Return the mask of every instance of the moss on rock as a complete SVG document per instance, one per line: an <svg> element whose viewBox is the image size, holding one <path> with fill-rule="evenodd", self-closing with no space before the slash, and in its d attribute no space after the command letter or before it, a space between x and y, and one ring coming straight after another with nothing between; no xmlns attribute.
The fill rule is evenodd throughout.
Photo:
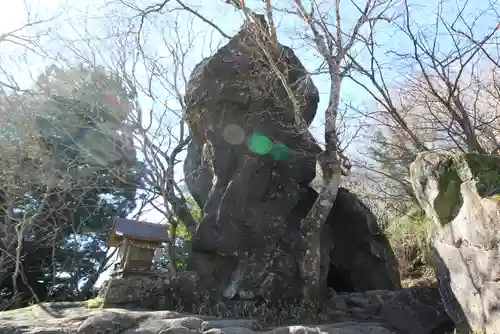
<svg viewBox="0 0 500 334"><path fill-rule="evenodd" d="M104 298L100 297L95 297L97 298L90 299L85 302L86 305L88 309L101 308L104 304Z"/></svg>
<svg viewBox="0 0 500 334"><path fill-rule="evenodd" d="M461 184L466 181L474 180L476 185L477 190L479 197L490 197L500 193L500 157L488 155L483 155L475 153L437 152L426 152L423 159L426 161L427 171L422 174L424 176L422 187L425 188L429 178L437 181L437 189L438 193L434 199L432 205L440 221L443 225L449 223L455 218L463 204L463 200L461 192Z"/></svg>
<svg viewBox="0 0 500 334"><path fill-rule="evenodd" d="M450 222L455 218L463 204L463 199L460 190L460 186L462 181L459 175L459 168L462 166L457 166L455 157L450 157L450 158L443 160L438 167L439 172L438 185L439 192L434 201L433 206L442 224L446 224Z"/></svg>
<svg viewBox="0 0 500 334"><path fill-rule="evenodd" d="M481 197L489 197L500 193L500 157L491 155L483 155L470 153L464 155L465 159L474 179L475 179L478 193Z"/></svg>

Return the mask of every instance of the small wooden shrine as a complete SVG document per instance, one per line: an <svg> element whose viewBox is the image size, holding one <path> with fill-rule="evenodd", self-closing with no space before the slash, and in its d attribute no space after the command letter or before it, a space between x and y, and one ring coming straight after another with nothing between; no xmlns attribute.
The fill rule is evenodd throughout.
<svg viewBox="0 0 500 334"><path fill-rule="evenodd" d="M169 242L168 231L167 226L163 224L156 224L122 218L116 218L108 241L108 247L118 247L117 262L111 277L119 277L149 275L156 275L157 273L153 268L153 258L156 249L162 246L162 243Z"/></svg>

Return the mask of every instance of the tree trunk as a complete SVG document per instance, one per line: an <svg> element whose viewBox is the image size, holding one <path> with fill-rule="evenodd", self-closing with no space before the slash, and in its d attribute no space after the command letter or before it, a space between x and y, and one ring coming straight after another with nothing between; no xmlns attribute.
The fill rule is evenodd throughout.
<svg viewBox="0 0 500 334"><path fill-rule="evenodd" d="M323 294L325 286L321 286L322 281L321 272L321 234L325 223L336 199L341 180L340 160L333 160L329 167L330 172L324 170L324 182L319 195L308 214L301 222L302 241L301 256L299 260L300 270L301 276L303 280L303 297L308 300L320 300Z"/></svg>

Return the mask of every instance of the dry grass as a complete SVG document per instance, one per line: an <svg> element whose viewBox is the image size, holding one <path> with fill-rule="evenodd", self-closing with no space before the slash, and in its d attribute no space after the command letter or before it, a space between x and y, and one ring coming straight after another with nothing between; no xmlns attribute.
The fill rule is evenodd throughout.
<svg viewBox="0 0 500 334"><path fill-rule="evenodd" d="M421 276L422 266L425 274L426 261L428 246L428 231L430 226L430 222L425 216L421 209L413 208L404 215L391 221L385 229L386 234L398 260L402 279Z"/></svg>
<svg viewBox="0 0 500 334"><path fill-rule="evenodd" d="M321 303L317 302L308 302L301 300L291 303L284 303L281 305L277 305L273 307L263 309L262 313L258 318L268 326L279 326L305 324L319 324L324 323L328 320L327 311Z"/></svg>
<svg viewBox="0 0 500 334"><path fill-rule="evenodd" d="M426 265L424 265L407 277L402 280L402 284L403 288L407 288L424 285L427 286L437 281L436 280L434 272L432 268Z"/></svg>
<svg viewBox="0 0 500 334"><path fill-rule="evenodd" d="M270 327L289 325L308 324L316 324L325 323L328 319L328 309L322 302L308 302L303 300L287 301L283 301L272 305L265 302L260 303L258 305L241 300L227 301L224 302L211 300L207 297L202 299L195 305L190 305L191 309L186 309L181 305L185 304L180 300L173 309L177 312L195 314L206 316L213 316L225 318L253 318Z"/></svg>

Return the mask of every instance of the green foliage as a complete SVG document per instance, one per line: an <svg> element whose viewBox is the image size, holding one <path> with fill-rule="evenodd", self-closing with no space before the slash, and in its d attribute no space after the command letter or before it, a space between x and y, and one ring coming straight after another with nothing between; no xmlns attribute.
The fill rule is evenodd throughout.
<svg viewBox="0 0 500 334"><path fill-rule="evenodd" d="M199 221L201 219L202 215L202 210L198 205L194 199L191 195L188 195L186 198L186 204L189 206L190 210L190 211L195 221Z"/></svg>
<svg viewBox="0 0 500 334"><path fill-rule="evenodd" d="M415 207L413 207L405 214L391 221L388 225L385 231L391 242L395 244L411 244L420 243L425 240L427 229L428 229L429 221L422 209Z"/></svg>
<svg viewBox="0 0 500 334"><path fill-rule="evenodd" d="M176 220L171 222L172 224L172 228L175 228L175 234L172 230L169 235L175 235L175 243L174 251L175 261L176 267L178 271L182 271L186 269L186 262L190 254L192 241L186 225L183 221ZM190 209L193 218L198 222L201 217L201 210L191 195L187 193L185 196L187 205ZM160 260L160 264L163 266L168 266L169 260L166 254L165 257Z"/></svg>
<svg viewBox="0 0 500 334"><path fill-rule="evenodd" d="M384 190L381 195L376 193L372 194L372 197L378 200L383 207L390 208L392 212L396 207L398 211L402 208L408 207L416 203L416 199L409 178L409 171L411 163L415 160L417 153L412 146L408 144L408 140L394 128L385 133L378 131L375 134L372 143L368 150L368 157L375 162L377 174L379 176L384 175Z"/></svg>
<svg viewBox="0 0 500 334"><path fill-rule="evenodd" d="M417 207L412 207L407 213L389 222L384 231L387 236L399 262L401 271L403 276L407 276L416 262L424 261L427 254L428 245L427 240L427 236L431 223L421 208Z"/></svg>
<svg viewBox="0 0 500 334"><path fill-rule="evenodd" d="M123 136L127 116L132 110L119 80L102 69L87 68L82 66L73 68L62 68L51 66L39 77L35 95L9 95L8 111L12 114L15 110L23 116L1 135L0 142L10 153L0 158L0 162L11 178L3 180L5 185L17 181L18 188L9 187L1 197L0 204L5 212L14 212L14 218L27 223L35 222L27 232L23 244L23 267L28 283L41 300L86 299L92 295L94 284L106 264L107 238L112 219L117 216L124 217L135 207L136 186L138 182L137 163L134 150L126 145L128 139ZM0 298L12 298L12 283L10 279L0 282ZM19 280L22 297L27 303L33 296L25 283ZM29 178L23 175L25 169L30 171ZM8 249L7 244L1 246Z"/></svg>
<svg viewBox="0 0 500 334"><path fill-rule="evenodd" d="M126 101L120 81L113 76L107 75L103 69L90 70L82 67L74 70L80 79L74 79L78 87L65 94L51 94L49 98L41 107L41 111L35 119L39 130L46 142L54 152L56 166L65 165L68 160L78 158L80 163L101 166L120 161L124 157L125 149L119 133L124 127L127 116L131 111L130 105ZM68 72L52 67L52 80L60 80L59 76L66 77Z"/></svg>
<svg viewBox="0 0 500 334"><path fill-rule="evenodd" d="M176 242L177 246L175 249L176 263L178 270L186 270L186 262L188 258L191 251L192 242L191 237L188 231L185 223L181 221L177 226L176 236L178 237ZM191 214L196 221L200 221L202 213L201 209L191 195L186 195L186 203L190 209Z"/></svg>
<svg viewBox="0 0 500 334"><path fill-rule="evenodd" d="M397 133L391 133L386 135L379 131L377 131L374 136L373 145L369 148L370 157L379 163L383 171L392 176L399 179L406 180L409 174L409 167L416 157L416 151L411 147L407 147L402 139L397 137Z"/></svg>
<svg viewBox="0 0 500 334"><path fill-rule="evenodd" d="M485 197L494 195L500 193L500 158L492 155L482 155L473 153L465 154L465 159L469 168L470 168L475 179L479 195Z"/></svg>
<svg viewBox="0 0 500 334"><path fill-rule="evenodd" d="M202 213L200 208L194 199L190 194L186 194L185 199L186 197L186 203L190 210L191 214L195 221L200 221ZM176 225L176 230L174 234L176 237L184 241L190 241L191 237L188 231L186 224L182 221L177 221L175 227Z"/></svg>

